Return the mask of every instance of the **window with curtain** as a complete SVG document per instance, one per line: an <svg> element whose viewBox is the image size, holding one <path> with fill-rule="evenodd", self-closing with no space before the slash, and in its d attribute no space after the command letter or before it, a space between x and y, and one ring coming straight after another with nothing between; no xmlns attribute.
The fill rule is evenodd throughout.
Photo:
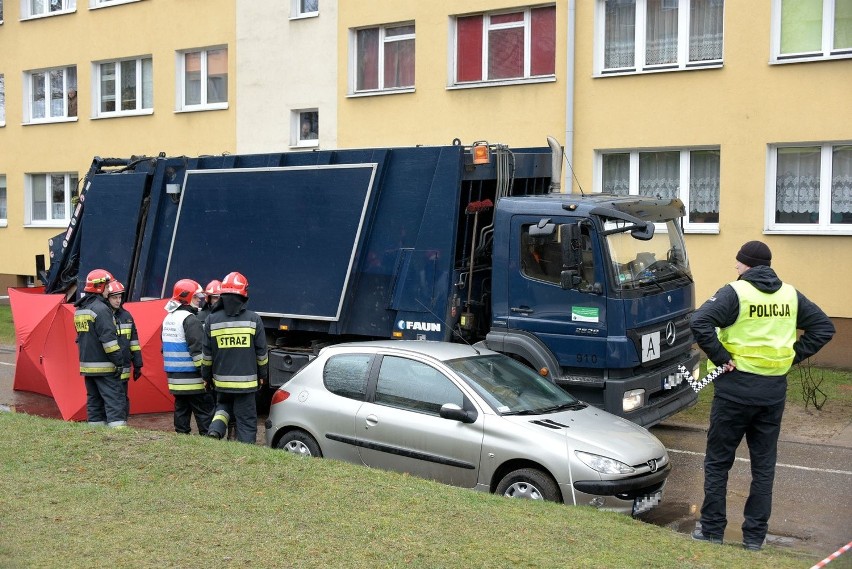
<svg viewBox="0 0 852 569"><path fill-rule="evenodd" d="M555 75L556 11L555 6L545 6L504 13L481 14L459 17L455 21L455 84L474 82L518 80Z"/></svg>
<svg viewBox="0 0 852 569"><path fill-rule="evenodd" d="M681 69L709 65L721 66L723 54L723 22L724 0L597 0L599 13L599 28L596 34L600 60L598 73L619 73L661 69Z"/></svg>
<svg viewBox="0 0 852 569"><path fill-rule="evenodd" d="M773 0L773 9L779 16L772 19L776 27L773 31L775 48L773 53L775 61L845 57L852 57L852 0Z"/></svg>
<svg viewBox="0 0 852 569"><path fill-rule="evenodd" d="M686 205L688 211L684 229L693 232L718 232L720 191L720 152L718 148L697 148L699 149L663 150L599 151L600 174L600 192L618 195L638 195L651 198L668 200L678 198Z"/></svg>
<svg viewBox="0 0 852 569"><path fill-rule="evenodd" d="M296 146L318 146L319 121L319 113L317 109L299 109L291 112L292 128L291 145Z"/></svg>
<svg viewBox="0 0 852 569"><path fill-rule="evenodd" d="M202 110L206 108L226 108L228 100L228 48L214 48L205 50L181 52L179 62L182 72L182 94L180 106L180 110Z"/></svg>
<svg viewBox="0 0 852 569"><path fill-rule="evenodd" d="M401 89L409 89L414 86L415 70L415 26L411 24L399 24L355 30L355 92Z"/></svg>
<svg viewBox="0 0 852 569"><path fill-rule="evenodd" d="M24 0L21 6L21 16L24 18L43 16L70 12L76 9L76 0Z"/></svg>
<svg viewBox="0 0 852 569"><path fill-rule="evenodd" d="M779 147L771 151L774 161L774 222L774 229L783 229L798 226L818 232L822 229L848 232L852 227L852 144L824 144L815 146ZM831 171L822 171L826 164Z"/></svg>
<svg viewBox="0 0 852 569"><path fill-rule="evenodd" d="M60 226L68 223L71 209L70 199L73 191L77 187L78 177L76 173L48 173L44 174L26 174L26 186L27 202L25 223L29 225L56 225Z"/></svg>
<svg viewBox="0 0 852 569"><path fill-rule="evenodd" d="M0 74L0 126L3 126L5 123L5 85L4 74Z"/></svg>
<svg viewBox="0 0 852 569"><path fill-rule="evenodd" d="M25 88L27 92L26 99L25 122L47 122L77 117L77 73L76 66L67 67L25 72Z"/></svg>
<svg viewBox="0 0 852 569"><path fill-rule="evenodd" d="M98 107L97 116L110 116L114 114L135 114L153 109L153 79L152 58L147 57L114 61L102 62L95 66Z"/></svg>

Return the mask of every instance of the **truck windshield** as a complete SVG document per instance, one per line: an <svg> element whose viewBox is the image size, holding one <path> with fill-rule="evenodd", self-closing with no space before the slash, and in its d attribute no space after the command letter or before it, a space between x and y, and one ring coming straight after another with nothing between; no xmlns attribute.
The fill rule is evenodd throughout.
<svg viewBox="0 0 852 569"><path fill-rule="evenodd" d="M606 245L613 265L616 288L621 290L659 287L661 283L683 278L692 279L682 234L676 220L670 220L664 223L657 223L653 237L647 241L634 238L629 231L617 232L605 236ZM605 231L626 227L629 223L619 220L607 220L604 224Z"/></svg>

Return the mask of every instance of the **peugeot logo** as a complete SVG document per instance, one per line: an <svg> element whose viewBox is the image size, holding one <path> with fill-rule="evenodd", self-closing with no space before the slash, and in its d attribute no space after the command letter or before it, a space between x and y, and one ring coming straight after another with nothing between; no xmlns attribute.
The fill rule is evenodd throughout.
<svg viewBox="0 0 852 569"><path fill-rule="evenodd" d="M655 473L658 469L657 459L652 459L647 462L651 473Z"/></svg>
<svg viewBox="0 0 852 569"><path fill-rule="evenodd" d="M667 323L665 331L665 337L666 341L669 346L674 346L677 335L676 331L675 322L671 321Z"/></svg>

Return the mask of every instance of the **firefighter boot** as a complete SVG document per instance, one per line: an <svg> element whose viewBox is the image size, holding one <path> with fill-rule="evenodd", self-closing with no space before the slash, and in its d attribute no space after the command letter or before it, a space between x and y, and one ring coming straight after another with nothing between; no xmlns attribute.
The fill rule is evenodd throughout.
<svg viewBox="0 0 852 569"><path fill-rule="evenodd" d="M218 439L222 439L227 434L230 417L227 411L223 410L217 410L214 415L207 433L208 436Z"/></svg>

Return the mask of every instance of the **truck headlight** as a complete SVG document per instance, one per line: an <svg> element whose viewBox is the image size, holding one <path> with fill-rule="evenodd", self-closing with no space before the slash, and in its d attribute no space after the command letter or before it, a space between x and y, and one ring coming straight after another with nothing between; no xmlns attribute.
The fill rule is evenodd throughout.
<svg viewBox="0 0 852 569"><path fill-rule="evenodd" d="M645 389L634 389L624 393L623 400L623 411L626 412L632 411L643 406L645 394Z"/></svg>
<svg viewBox="0 0 852 569"><path fill-rule="evenodd" d="M575 451L575 455L586 465L597 472L605 474L630 474L635 471L632 467L614 459L581 451Z"/></svg>

